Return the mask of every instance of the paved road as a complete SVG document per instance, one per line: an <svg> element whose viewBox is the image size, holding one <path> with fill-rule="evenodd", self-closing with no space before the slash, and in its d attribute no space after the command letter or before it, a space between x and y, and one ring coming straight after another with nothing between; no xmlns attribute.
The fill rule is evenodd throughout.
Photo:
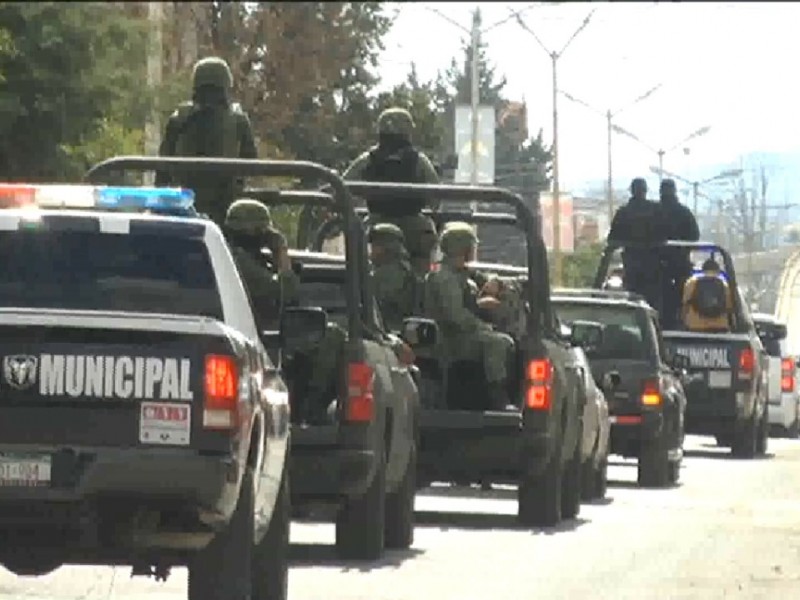
<svg viewBox="0 0 800 600"><path fill-rule="evenodd" d="M580 518L555 532L522 530L514 525L514 490L498 490L488 493L459 489L430 490L418 498L420 526L413 551L392 553L379 565L337 563L332 553L333 526L325 524L299 523L292 528L295 558L290 577L291 600L482 600L488 598L566 598L619 599L674 598L779 599L800 597L800 441L770 439L771 458L751 461L730 459L727 453L710 445L710 438L689 437L680 487L670 490L640 490L635 487L635 462L617 460L610 469L611 487L606 502L582 507ZM185 570L176 571L165 585L130 576L130 569L64 568L44 578L23 580L0 571L0 599L156 600L184 598L186 582Z"/></svg>

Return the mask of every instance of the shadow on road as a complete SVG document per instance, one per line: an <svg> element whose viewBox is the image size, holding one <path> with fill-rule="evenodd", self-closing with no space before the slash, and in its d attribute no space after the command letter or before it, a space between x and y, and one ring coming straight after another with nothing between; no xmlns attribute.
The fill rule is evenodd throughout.
<svg viewBox="0 0 800 600"><path fill-rule="evenodd" d="M421 549L412 548L405 550L387 550L381 559L374 561L343 560L337 556L335 544L307 543L293 543L290 548L290 566L294 568L315 567L330 567L337 568L344 572L369 572L377 569L396 568L406 561L425 553Z"/></svg>
<svg viewBox="0 0 800 600"><path fill-rule="evenodd" d="M556 526L548 528L524 526L518 522L516 515L491 513L447 512L431 511L416 511L416 525L433 526L442 531L447 531L451 529L464 530L486 530L501 529L513 531L525 531L543 535L552 535L558 533L575 530L589 521L579 517L575 519L565 519Z"/></svg>
<svg viewBox="0 0 800 600"><path fill-rule="evenodd" d="M464 486L437 486L422 489L417 492L418 497L459 498L468 498L494 500L517 500L517 491L516 487L493 487L487 490L484 490L477 486L472 487Z"/></svg>
<svg viewBox="0 0 800 600"><path fill-rule="evenodd" d="M680 489L683 485L680 479L677 483L668 485L664 487L644 487L639 485L637 481L608 480L607 484L609 488L626 489L633 489L647 491L666 491Z"/></svg>
<svg viewBox="0 0 800 600"><path fill-rule="evenodd" d="M685 457L690 458L706 458L720 460L728 460L746 462L756 460L767 460L775 457L774 453L768 452L764 455L760 455L753 458L745 458L734 456L729 449L710 446L718 449L716 451L706 450L684 450Z"/></svg>

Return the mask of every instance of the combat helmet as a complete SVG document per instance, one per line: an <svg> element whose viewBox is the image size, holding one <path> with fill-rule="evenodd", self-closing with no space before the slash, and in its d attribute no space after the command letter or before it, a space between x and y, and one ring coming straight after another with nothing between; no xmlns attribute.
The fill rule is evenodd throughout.
<svg viewBox="0 0 800 600"><path fill-rule="evenodd" d="M238 232L263 233L270 230L272 226L271 214L269 208L262 203L256 200L248 198L243 198L237 200L231 204L226 213L225 220L225 226L227 230Z"/></svg>
<svg viewBox="0 0 800 600"><path fill-rule="evenodd" d="M377 126L378 134L391 134L398 135L410 138L414 130L415 126L414 120L408 110L398 107L395 107L384 110L379 116Z"/></svg>
<svg viewBox="0 0 800 600"><path fill-rule="evenodd" d="M471 247L477 245L479 240L471 225L465 222L450 222L445 226L440 238L440 245L442 252L446 255L453 255L465 251Z"/></svg>
<svg viewBox="0 0 800 600"><path fill-rule="evenodd" d="M201 87L208 86L221 89L227 92L232 88L233 82L233 78L228 64L222 59L218 57L206 57L196 62L193 71L193 88L196 90Z"/></svg>

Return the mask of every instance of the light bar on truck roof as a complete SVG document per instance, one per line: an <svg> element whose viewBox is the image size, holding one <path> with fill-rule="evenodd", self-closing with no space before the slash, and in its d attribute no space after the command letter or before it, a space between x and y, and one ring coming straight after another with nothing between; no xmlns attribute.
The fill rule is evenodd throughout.
<svg viewBox="0 0 800 600"><path fill-rule="evenodd" d="M132 212L149 211L162 214L185 215L195 214L194 207L194 192L188 189L172 188L110 186L102 186L75 184L16 184L0 183L0 209L19 208L41 208L90 209L106 211Z"/></svg>

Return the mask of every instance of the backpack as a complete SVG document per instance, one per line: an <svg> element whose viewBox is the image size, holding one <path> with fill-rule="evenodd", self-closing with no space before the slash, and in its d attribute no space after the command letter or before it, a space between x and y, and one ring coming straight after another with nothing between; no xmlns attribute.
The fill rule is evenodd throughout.
<svg viewBox="0 0 800 600"><path fill-rule="evenodd" d="M410 145L393 151L378 146L370 151L367 164L364 169L363 176L364 181L395 183L421 183L418 179L417 173L419 158L419 152ZM424 208L425 200L407 200L401 204L392 200L374 198L366 200L369 211L386 216L401 216L418 213Z"/></svg>
<svg viewBox="0 0 800 600"><path fill-rule="evenodd" d="M727 311L726 301L726 288L724 283L719 277L713 276L704 276L697 279L695 283L695 288L690 301L691 305L701 317L710 319L722 317Z"/></svg>
<svg viewBox="0 0 800 600"><path fill-rule="evenodd" d="M240 104L234 102L227 107L218 105L208 106L203 106L192 103L186 103L179 106L177 110L177 116L179 123L175 152L177 156L239 158L239 130L241 119L245 116Z"/></svg>

